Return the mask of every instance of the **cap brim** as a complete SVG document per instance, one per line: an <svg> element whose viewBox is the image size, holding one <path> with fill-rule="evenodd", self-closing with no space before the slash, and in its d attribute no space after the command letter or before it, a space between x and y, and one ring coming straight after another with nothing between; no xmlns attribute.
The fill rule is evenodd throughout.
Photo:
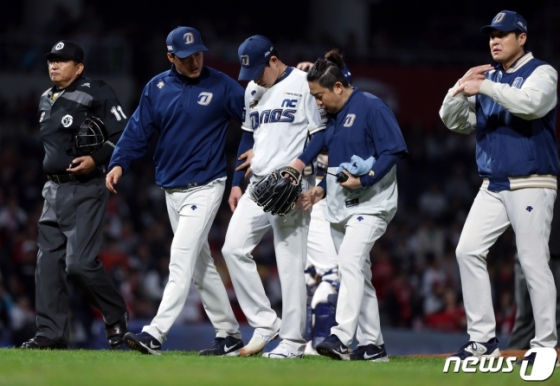
<svg viewBox="0 0 560 386"><path fill-rule="evenodd" d="M56 53L50 52L44 55L45 59L49 60L52 58L61 58L76 61L77 63L81 63L81 61L74 57L70 55L62 53Z"/></svg>
<svg viewBox="0 0 560 386"><path fill-rule="evenodd" d="M249 81L254 80L260 77L264 71L264 69L266 65L266 62L265 64L249 67L242 66L238 77L238 80L245 81Z"/></svg>
<svg viewBox="0 0 560 386"><path fill-rule="evenodd" d="M182 59L186 58L196 53L201 52L207 52L208 50L205 46L201 44L202 45L198 45L190 47L186 49L174 52L174 54L178 57Z"/></svg>
<svg viewBox="0 0 560 386"><path fill-rule="evenodd" d="M481 31L482 33L487 34L493 31L493 30L497 30L503 32L510 32L516 30L517 30L517 28L513 28L513 30L510 26L492 25L488 25L483 27L482 26Z"/></svg>

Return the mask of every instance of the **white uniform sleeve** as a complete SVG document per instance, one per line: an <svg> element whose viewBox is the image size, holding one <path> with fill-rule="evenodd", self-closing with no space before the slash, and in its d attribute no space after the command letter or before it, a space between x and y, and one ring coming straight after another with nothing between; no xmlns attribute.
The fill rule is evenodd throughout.
<svg viewBox="0 0 560 386"><path fill-rule="evenodd" d="M521 88L516 88L506 84L496 83L489 80L483 80L480 90L480 94L485 95L489 97L508 111L514 115L526 120L531 120L541 118L556 106L557 102L557 83L558 77L557 72L551 65L543 65L536 68L530 76L526 79Z"/></svg>
<svg viewBox="0 0 560 386"><path fill-rule="evenodd" d="M308 130L311 135L326 128L327 116L326 111L318 106L314 97L311 95L308 84L306 81L303 90L303 96L304 106L309 123L308 124Z"/></svg>
<svg viewBox="0 0 560 386"><path fill-rule="evenodd" d="M439 114L446 127L452 131L467 135L476 129L476 120L475 107L476 101L474 96L467 98L464 94L460 93L453 97L452 95L458 86L458 81L448 92L445 97L439 112Z"/></svg>

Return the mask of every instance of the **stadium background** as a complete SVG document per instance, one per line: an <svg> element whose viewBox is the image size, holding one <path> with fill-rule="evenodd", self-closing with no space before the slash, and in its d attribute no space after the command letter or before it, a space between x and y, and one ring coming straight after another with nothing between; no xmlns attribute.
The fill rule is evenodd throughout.
<svg viewBox="0 0 560 386"><path fill-rule="evenodd" d="M461 304L460 282L454 251L466 215L480 184L474 158L474 137L449 133L436 114L447 89L471 66L491 62L486 37L478 32L500 9L517 10L529 20L529 49L557 68L560 61L560 4L553 0L507 1L458 0L453 2L365 0L285 0L281 3L245 0L193 2L161 0L156 4L147 1L69 0L9 0L0 4L0 346L17 345L34 334L34 273L36 258L36 226L42 207L41 189L46 179L41 171L43 151L38 132L37 104L41 93L50 85L43 56L58 39L71 39L81 44L86 50L86 76L103 78L114 87L128 116L134 111L141 89L148 79L169 67L165 54L165 37L177 24L198 27L209 50L204 63L238 78L237 46L248 36L260 32L275 42L282 59L292 66L303 60L313 60L334 46L343 50L357 86L381 97L395 110L411 155L399 164L399 211L385 234L372 250L373 282L379 295L384 335L394 338L393 352L399 351L398 336L407 341L425 342L424 350L438 351L437 341L464 342L465 319ZM155 186L152 160L149 154L134 165L132 173L119 182L119 195L111 195L105 226L105 238L100 257L127 301L134 327L154 316L166 281L171 235L162 190ZM506 342L516 309L513 300L513 259L515 252L514 235L509 229L490 251L489 264L499 336ZM187 336L197 335L210 342L212 333L194 287L167 347L190 349L198 347ZM74 290L71 302L72 345L76 347L104 347L99 337L102 321L78 290ZM273 306L280 312L281 300L270 233L253 253ZM240 322L246 321L236 301L220 251L230 216L225 197L210 235L211 248ZM232 171L240 132L238 123L232 123L228 138L228 160Z"/></svg>

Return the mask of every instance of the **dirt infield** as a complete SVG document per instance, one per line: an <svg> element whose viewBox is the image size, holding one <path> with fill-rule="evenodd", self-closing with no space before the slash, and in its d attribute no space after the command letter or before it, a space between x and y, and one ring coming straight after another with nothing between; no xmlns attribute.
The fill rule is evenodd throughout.
<svg viewBox="0 0 560 386"><path fill-rule="evenodd" d="M515 357L520 359L523 358L527 350L501 350L501 353L503 357ZM454 353L446 353L444 354L424 354L408 355L405 357L412 357L433 358L446 358L453 354ZM558 351L559 356L560 358L560 349L556 351Z"/></svg>

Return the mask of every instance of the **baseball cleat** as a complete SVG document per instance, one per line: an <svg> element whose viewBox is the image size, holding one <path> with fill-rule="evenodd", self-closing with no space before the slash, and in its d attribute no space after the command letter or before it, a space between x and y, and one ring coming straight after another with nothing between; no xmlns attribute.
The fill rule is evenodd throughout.
<svg viewBox="0 0 560 386"><path fill-rule="evenodd" d="M500 351L498 347L498 341L495 337L486 342L486 343L470 341L461 347L458 352L449 357L457 357L463 360L469 357L500 357L501 355Z"/></svg>
<svg viewBox="0 0 560 386"><path fill-rule="evenodd" d="M262 355L264 358L277 359L299 359L304 358L304 350L303 352L304 345L300 345L300 350L294 350L294 348L289 345L283 340L275 349Z"/></svg>
<svg viewBox="0 0 560 386"><path fill-rule="evenodd" d="M141 352L143 354L161 355L161 343L151 335L145 332L143 332L136 334L129 332L124 335L124 342L130 349Z"/></svg>
<svg viewBox="0 0 560 386"><path fill-rule="evenodd" d="M248 356L257 354L263 351L264 348L269 342L278 338L278 332L271 335L266 335L258 333L254 333L253 336L247 345L243 347L240 351L240 356Z"/></svg>
<svg viewBox="0 0 560 386"><path fill-rule="evenodd" d="M323 342L319 343L316 347L317 352L321 355L330 357L330 358L338 360L350 360L349 355L349 351L348 347L341 342L339 338L335 335L329 335Z"/></svg>
<svg viewBox="0 0 560 386"><path fill-rule="evenodd" d="M214 339L212 348L201 350L198 355L205 356L239 356L239 352L244 345L242 340L231 336L227 336L226 338L218 337Z"/></svg>
<svg viewBox="0 0 560 386"><path fill-rule="evenodd" d="M349 360L359 360L375 362L389 362L389 358L385 349L385 345L377 346L371 344L364 346L358 346L354 351L349 354Z"/></svg>

